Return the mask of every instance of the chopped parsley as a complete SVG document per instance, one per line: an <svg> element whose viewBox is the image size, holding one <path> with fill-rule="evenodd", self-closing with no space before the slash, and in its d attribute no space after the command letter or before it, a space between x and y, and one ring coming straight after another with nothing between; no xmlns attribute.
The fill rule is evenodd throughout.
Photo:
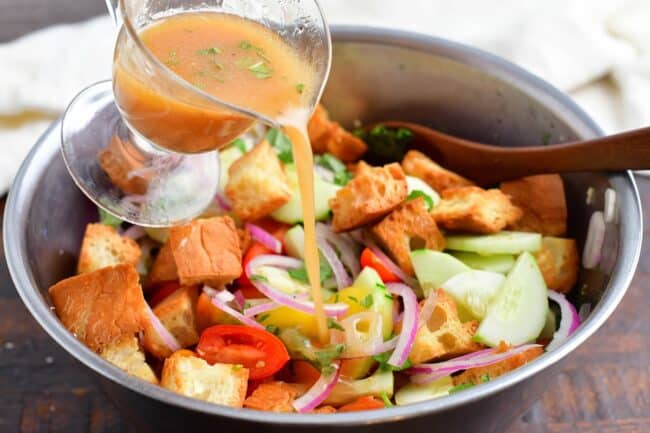
<svg viewBox="0 0 650 433"><path fill-rule="evenodd" d="M101 208L98 208L99 216L99 222L102 224L110 226L117 228L121 225L123 221L120 219L107 212Z"/></svg>
<svg viewBox="0 0 650 433"><path fill-rule="evenodd" d="M258 322L263 322L269 318L270 316L269 312L264 314L260 315L257 319Z"/></svg>
<svg viewBox="0 0 650 433"><path fill-rule="evenodd" d="M374 301L372 294L368 294L361 300L360 305L366 308L368 308L372 306Z"/></svg>
<svg viewBox="0 0 650 433"><path fill-rule="evenodd" d="M315 156L315 163L333 172L334 176L333 182L340 186L345 186L353 177L351 172L347 170L347 168L344 163L331 154L325 153L326 154Z"/></svg>
<svg viewBox="0 0 650 433"><path fill-rule="evenodd" d="M305 89L305 85L303 83L299 83L295 85L295 87L296 91L300 94L304 94L303 93Z"/></svg>
<svg viewBox="0 0 650 433"><path fill-rule="evenodd" d="M169 66L178 66L180 63L177 58L177 52L171 49L168 53L168 57L166 61L164 62Z"/></svg>
<svg viewBox="0 0 650 433"><path fill-rule="evenodd" d="M271 77L273 72L272 69L267 66L264 62L260 61L248 67L248 70L252 72L257 78L261 79L265 79Z"/></svg>
<svg viewBox="0 0 650 433"><path fill-rule="evenodd" d="M215 46L214 46L204 49L200 49L196 51L196 54L201 56L214 55L221 54L222 50Z"/></svg>
<svg viewBox="0 0 650 433"><path fill-rule="evenodd" d="M279 130L275 128L271 128L267 133L265 138L271 145L275 150L278 155L278 158L284 163L289 163L293 162L292 145L290 139L283 133Z"/></svg>
<svg viewBox="0 0 650 433"><path fill-rule="evenodd" d="M406 201L410 201L419 198L417 197L422 197L427 205L427 209L430 210L433 208L433 199L428 195L422 191L420 190L414 190L407 196Z"/></svg>
<svg viewBox="0 0 650 433"><path fill-rule="evenodd" d="M245 40L244 40L240 42L239 47L240 48L244 50L250 50L254 48L254 47L249 41Z"/></svg>
<svg viewBox="0 0 650 433"><path fill-rule="evenodd" d="M472 387L474 386L474 384L470 382L466 383L460 384L449 389L449 394L451 394L459 392Z"/></svg>
<svg viewBox="0 0 650 433"><path fill-rule="evenodd" d="M279 329L277 326L273 325L267 325L266 328L267 331L275 335L276 335L279 333Z"/></svg>
<svg viewBox="0 0 650 433"><path fill-rule="evenodd" d="M299 268L291 269L287 271L290 277L294 279L305 283L309 283L309 280L306 268L303 263L303 266ZM321 284L332 276L333 272L329 264L321 256L319 263L320 271L320 276Z"/></svg>
<svg viewBox="0 0 650 433"><path fill-rule="evenodd" d="M366 161L373 165L380 165L386 163L402 160L407 150L408 146L412 141L414 136L411 130L404 128L390 128L383 125L377 125L367 132L362 129L355 130L354 134L363 140L368 146L368 150L364 157Z"/></svg>
<svg viewBox="0 0 650 433"><path fill-rule="evenodd" d="M268 282L268 278L266 276L260 275L253 275L249 277L250 282L251 281L261 281Z"/></svg>
<svg viewBox="0 0 650 433"><path fill-rule="evenodd" d="M237 138L230 143L230 146L237 147L242 153L246 153L247 151L246 145L242 138Z"/></svg>
<svg viewBox="0 0 650 433"><path fill-rule="evenodd" d="M354 296L348 295L347 298L352 301L358 304L360 304L359 299Z"/></svg>
<svg viewBox="0 0 650 433"><path fill-rule="evenodd" d="M379 370L384 371L401 371L410 368L412 365L411 361L408 358L405 362L401 367L396 367L388 364L388 360L390 357L392 352L385 352L378 355L373 356L372 358L379 363Z"/></svg>
<svg viewBox="0 0 650 433"><path fill-rule="evenodd" d="M338 322L331 318L327 318L327 325L328 329L335 329L340 331L344 331L344 329Z"/></svg>

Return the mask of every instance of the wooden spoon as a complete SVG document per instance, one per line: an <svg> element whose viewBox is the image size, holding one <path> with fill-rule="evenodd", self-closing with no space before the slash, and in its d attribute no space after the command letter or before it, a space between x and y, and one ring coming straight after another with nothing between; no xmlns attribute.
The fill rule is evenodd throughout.
<svg viewBox="0 0 650 433"><path fill-rule="evenodd" d="M618 171L630 169L650 169L650 127L594 139L546 146L514 147L503 147L479 143L451 136L418 124L401 121L388 121L377 123L393 128L407 128L414 133L413 147L422 151L444 167L457 172L485 186L494 185L500 181L514 179L533 174L592 171Z"/></svg>

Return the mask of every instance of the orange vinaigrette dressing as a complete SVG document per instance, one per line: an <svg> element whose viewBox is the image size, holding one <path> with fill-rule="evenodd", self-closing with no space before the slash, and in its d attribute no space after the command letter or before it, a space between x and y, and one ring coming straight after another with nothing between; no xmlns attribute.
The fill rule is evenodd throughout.
<svg viewBox="0 0 650 433"><path fill-rule="evenodd" d="M305 263L310 283L320 340L324 343L328 341L328 330L324 313L320 281L319 257L315 234L313 154L306 130L310 103L319 86L312 67L300 57L296 51L276 34L260 24L232 15L210 12L198 12L181 14L165 18L143 30L139 37L152 54L176 74L202 91L234 105L262 114L276 121L291 140L300 187L305 237ZM250 118L225 108L213 107L180 101L169 93L157 91L155 84L138 77L127 61L121 63L117 57L114 73L114 91L118 105L127 121L150 140L167 149L187 153L201 152L221 148L253 122Z"/></svg>

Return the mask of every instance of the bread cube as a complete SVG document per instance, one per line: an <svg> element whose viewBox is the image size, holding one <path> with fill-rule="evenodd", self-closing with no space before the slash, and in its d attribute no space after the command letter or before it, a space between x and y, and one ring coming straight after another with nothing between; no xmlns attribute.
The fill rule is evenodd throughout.
<svg viewBox="0 0 650 433"><path fill-rule="evenodd" d="M401 164L404 172L408 175L420 178L435 190L440 193L446 189L473 185L473 182L457 174L442 167L422 153L416 150L409 150L404 157Z"/></svg>
<svg viewBox="0 0 650 433"><path fill-rule="evenodd" d="M441 289L437 289L435 293L436 303L430 317L424 325L419 328L409 357L410 361L414 364L445 359L479 350L483 347L472 340L478 326L478 322L474 321L463 323L459 318L455 302Z"/></svg>
<svg viewBox="0 0 650 433"><path fill-rule="evenodd" d="M192 346L198 342L199 338L196 323L196 314L195 309L198 296L198 286L182 286L163 300L153 308L153 312L159 319L161 323L174 337L181 347L187 347ZM144 332L143 345L148 352L155 357L161 359L169 356L172 352L162 339L152 324L149 321L145 326Z"/></svg>
<svg viewBox="0 0 650 433"><path fill-rule="evenodd" d="M507 227L512 230L534 232L552 236L565 236L567 228L567 209L565 193L562 178L557 174L549 174L524 177L520 179L501 183L500 190L511 198L512 203L524 210L522 218Z"/></svg>
<svg viewBox="0 0 650 433"><path fill-rule="evenodd" d="M242 274L241 252L239 242L239 237L233 219L227 216L195 220L185 225L170 227L169 240L181 285L206 284L217 287L231 282Z"/></svg>
<svg viewBox="0 0 650 433"><path fill-rule="evenodd" d="M414 273L409 254L411 250L425 248L433 250L442 250L445 246L445 239L439 230L433 217L428 211L426 203L422 197L417 198L403 203L380 222L371 228L371 232L397 263L407 274L413 275Z"/></svg>
<svg viewBox="0 0 650 433"><path fill-rule="evenodd" d="M548 288L564 294L569 293L577 281L580 267L580 258L575 240L569 239L546 236L542 238L542 246L536 255L538 265Z"/></svg>
<svg viewBox="0 0 650 433"><path fill-rule="evenodd" d="M282 206L290 200L291 190L285 173L275 151L267 141L261 141L253 149L237 160L230 166L228 183L225 187L225 193L231 202L233 210L239 218L246 221L254 220L264 217Z"/></svg>
<svg viewBox="0 0 650 433"><path fill-rule="evenodd" d="M100 356L128 373L141 379L154 384L158 384L158 380L151 367L146 363L145 356L139 345L137 337L130 335L124 335L124 336L101 350Z"/></svg>
<svg viewBox="0 0 650 433"><path fill-rule="evenodd" d="M238 365L216 363L212 366L189 350L180 350L165 360L162 372L161 385L166 388L180 394L213 403L234 407L242 407L246 394L249 370Z"/></svg>
<svg viewBox="0 0 650 433"><path fill-rule="evenodd" d="M507 226L517 221L523 214L522 210L511 203L510 199L498 189L485 190L479 187L469 186L467 187L450 188L443 191L441 195L442 199L434 208L432 212L437 224L443 228L448 230L487 234L499 232Z"/></svg>
<svg viewBox="0 0 650 433"><path fill-rule="evenodd" d="M333 213L333 231L338 232L348 231L377 221L393 210L403 202L407 195L407 185L405 175L398 163L394 163L379 167L373 167L364 171L355 177L344 187L339 190L334 198L330 199L329 203Z"/></svg>
<svg viewBox="0 0 650 433"><path fill-rule="evenodd" d="M99 352L104 348L124 336L133 336L141 331L146 320L146 307L139 281L139 276L133 264L120 264L115 266L102 268L95 271L67 278L50 287L49 292L58 317L69 331L92 350Z"/></svg>
<svg viewBox="0 0 650 433"><path fill-rule="evenodd" d="M142 162L133 157L130 152L126 150L125 145L119 137L114 134L108 146L99 153L98 158L99 164L101 168L107 175L110 179L112 183L122 190L125 194L143 195L148 191L149 176L142 172L143 165Z"/></svg>
<svg viewBox="0 0 650 433"><path fill-rule="evenodd" d="M141 249L137 242L131 239L120 236L116 229L113 227L97 223L87 224L81 247L77 270L80 274L94 271L103 267L112 266L123 263L137 265L141 256Z"/></svg>
<svg viewBox="0 0 650 433"><path fill-rule="evenodd" d="M543 348L539 347L533 347L523 352L515 355L504 360L491 365L469 369L458 375L453 377L453 381L454 385L472 384L474 385L486 382L524 365L543 354Z"/></svg>
<svg viewBox="0 0 650 433"><path fill-rule="evenodd" d="M330 120L328 112L323 106L319 104L313 114L308 124L308 133L312 148L315 153L330 153L339 159L344 162L353 162L358 160L367 150L367 146L365 142L353 134L347 131L338 123Z"/></svg>
<svg viewBox="0 0 650 433"><path fill-rule="evenodd" d="M279 381L272 381L260 384L244 402L244 407L251 409L276 412L295 412L292 404L296 397L304 391L299 389L297 385L287 383Z"/></svg>
<svg viewBox="0 0 650 433"><path fill-rule="evenodd" d="M179 280L178 273L171 246L169 239L160 249L152 264L151 270L148 276L148 286L152 286L160 283Z"/></svg>

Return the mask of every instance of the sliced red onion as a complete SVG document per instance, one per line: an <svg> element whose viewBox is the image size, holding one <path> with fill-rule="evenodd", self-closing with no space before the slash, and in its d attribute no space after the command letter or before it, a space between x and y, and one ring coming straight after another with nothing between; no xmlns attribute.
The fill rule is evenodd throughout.
<svg viewBox="0 0 650 433"><path fill-rule="evenodd" d="M335 174L330 170L326 168L316 164L315 163L314 168L315 172L324 180L328 182L333 183Z"/></svg>
<svg viewBox="0 0 650 433"><path fill-rule="evenodd" d="M596 267L600 260L605 234L605 220L602 211L597 211L592 214L589 223L582 260L582 264L585 269L592 269Z"/></svg>
<svg viewBox="0 0 650 433"><path fill-rule="evenodd" d="M535 344L526 344L509 350L504 352L498 352L494 349L486 349L446 361L428 364L419 364L406 371L411 375L411 382L418 384L424 384L432 382L441 378L463 370L491 365L502 361L532 348L542 346Z"/></svg>
<svg viewBox="0 0 650 433"><path fill-rule="evenodd" d="M401 367L407 360L414 342L418 329L418 305L416 296L413 290L405 284L397 283L389 283L386 285L389 293L396 294L402 298L404 309L402 329L399 335L395 349L386 363L393 366Z"/></svg>
<svg viewBox="0 0 650 433"><path fill-rule="evenodd" d="M420 315L418 323L418 329L425 325L428 321L438 301L437 295L434 289L429 294L422 307L419 314Z"/></svg>
<svg viewBox="0 0 650 433"><path fill-rule="evenodd" d="M244 296L242 291L238 289L233 293L234 299L238 306L240 310L243 310L245 306L246 302L246 300Z"/></svg>
<svg viewBox="0 0 650 433"><path fill-rule="evenodd" d="M244 315L247 317L252 317L278 308L280 305L272 301L268 302L264 302L250 307L244 310Z"/></svg>
<svg viewBox="0 0 650 433"><path fill-rule="evenodd" d="M282 251L282 243L276 238L271 234L262 228L256 225L251 223L246 223L246 229L250 232L252 239L253 239L266 247L275 253L280 254Z"/></svg>
<svg viewBox="0 0 650 433"><path fill-rule="evenodd" d="M244 315L228 305L228 303L234 300L234 296L226 290L218 291L208 286L204 286L203 289L204 293L209 296L212 303L216 307L246 325L259 329L265 329L265 327L254 320Z"/></svg>
<svg viewBox="0 0 650 433"><path fill-rule="evenodd" d="M359 262L360 249L355 241L345 233L339 234L335 234L332 230L330 226L322 223L317 223L316 227L316 231L340 253L340 260L351 274L354 278L360 273L361 269Z"/></svg>
<svg viewBox="0 0 650 433"><path fill-rule="evenodd" d="M271 266L285 269L298 268L303 267L303 261L286 256L274 255L260 255L251 260L246 267L245 272L252 283L260 292L273 301L279 304L301 311L311 314L315 314L315 308L314 303L303 298L290 295L274 288L270 286L262 279L256 277L255 272L259 267L266 266ZM334 317L338 317L344 315L347 311L349 307L344 303L336 303L332 304L324 304L324 311L327 316Z"/></svg>
<svg viewBox="0 0 650 433"><path fill-rule="evenodd" d="M145 229L139 226L133 225L132 226L125 230L122 234L122 236L133 240L137 240L141 238L146 235Z"/></svg>
<svg viewBox="0 0 650 433"><path fill-rule="evenodd" d="M574 306L567 300L565 296L552 290L548 290L548 297L559 305L561 314L560 324L551 341L546 347L547 352L554 350L558 347L577 329L580 323L580 318Z"/></svg>
<svg viewBox="0 0 650 433"><path fill-rule="evenodd" d="M352 281L350 277L335 251L329 243L327 239L321 231L319 231L317 225L316 234L318 248L330 266L332 270L336 280L338 288L341 289L351 286Z"/></svg>
<svg viewBox="0 0 650 433"><path fill-rule="evenodd" d="M310 412L325 400L329 395L338 381L340 374L340 362L333 362L330 366L334 371L328 375L321 375L314 385L304 394L300 397L292 402L293 407L300 413Z"/></svg>
<svg viewBox="0 0 650 433"><path fill-rule="evenodd" d="M232 206L227 198L221 192L217 192L215 196L215 202L219 208L226 212L228 212L232 210Z"/></svg>
<svg viewBox="0 0 650 433"><path fill-rule="evenodd" d="M385 254L383 252L377 245L372 242L367 242L366 245L391 272L398 278L403 282L409 286L415 287L419 287L417 280L414 278L409 276Z"/></svg>
<svg viewBox="0 0 650 433"><path fill-rule="evenodd" d="M144 303L146 304L146 311L149 318L151 322L153 327L158 334L160 338L168 349L172 352L176 352L182 348L176 339L170 331L164 326L160 320L153 311L148 304Z"/></svg>

